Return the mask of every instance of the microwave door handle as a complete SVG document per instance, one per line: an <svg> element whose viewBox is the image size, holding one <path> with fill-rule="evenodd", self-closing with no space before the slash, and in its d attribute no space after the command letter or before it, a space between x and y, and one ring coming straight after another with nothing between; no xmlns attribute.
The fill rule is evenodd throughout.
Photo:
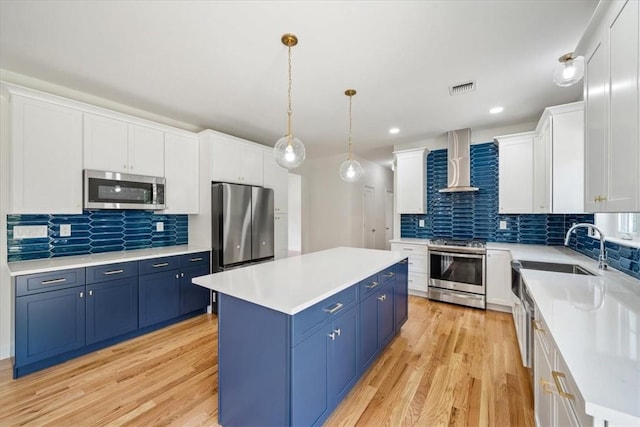
<svg viewBox="0 0 640 427"><path fill-rule="evenodd" d="M438 255L443 256L448 256L461 258L482 259L484 258L484 255L472 254L467 254L451 252L450 252L429 251L430 254Z"/></svg>

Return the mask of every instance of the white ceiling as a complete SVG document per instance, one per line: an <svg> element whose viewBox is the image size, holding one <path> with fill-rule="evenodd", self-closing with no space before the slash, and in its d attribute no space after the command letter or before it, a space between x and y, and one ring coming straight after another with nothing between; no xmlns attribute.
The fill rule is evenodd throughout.
<svg viewBox="0 0 640 427"><path fill-rule="evenodd" d="M271 146L286 131L287 49L279 40L285 32L294 32L301 40L293 50L293 131L306 145L309 158L346 152L348 129L348 99L343 90L354 87L358 93L353 99L353 138L355 154L376 161L390 160L393 145L436 137L451 129L470 127L475 130L537 121L544 107L574 101L581 97L581 84L570 88L557 88L551 78L559 56L575 48L597 3L593 0L535 1L100 1L0 1L0 67L201 127L213 129ZM447 86L474 79L478 89L466 94L450 97ZM496 105L504 106L504 113L491 116L487 110ZM387 130L396 125L402 132L391 136Z"/></svg>

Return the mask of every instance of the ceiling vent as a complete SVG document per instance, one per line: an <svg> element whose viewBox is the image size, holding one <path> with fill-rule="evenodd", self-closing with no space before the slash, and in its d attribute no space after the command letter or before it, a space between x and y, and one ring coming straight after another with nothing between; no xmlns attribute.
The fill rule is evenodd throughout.
<svg viewBox="0 0 640 427"><path fill-rule="evenodd" d="M460 83L455 85L449 86L449 91L450 95L456 95L472 91L474 91L476 87L475 82L476 81L467 81L469 82Z"/></svg>

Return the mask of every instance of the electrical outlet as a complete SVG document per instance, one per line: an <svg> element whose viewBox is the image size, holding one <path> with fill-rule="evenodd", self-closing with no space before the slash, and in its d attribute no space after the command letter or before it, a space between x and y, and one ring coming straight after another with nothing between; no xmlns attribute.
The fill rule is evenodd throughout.
<svg viewBox="0 0 640 427"><path fill-rule="evenodd" d="M419 222L419 227L423 227L421 228L425 227L425 221L424 219L420 219Z"/></svg>
<svg viewBox="0 0 640 427"><path fill-rule="evenodd" d="M60 224L60 237L67 237L71 236L71 224Z"/></svg>
<svg viewBox="0 0 640 427"><path fill-rule="evenodd" d="M48 236L48 229L47 225L35 225L31 226L13 226L13 238L16 239L45 238L49 237Z"/></svg>
<svg viewBox="0 0 640 427"><path fill-rule="evenodd" d="M504 230L508 229L507 228L507 221L503 220L502 219L499 223L499 229Z"/></svg>
<svg viewBox="0 0 640 427"><path fill-rule="evenodd" d="M164 230L164 222L160 222L162 221L156 223L156 231L159 232L163 232Z"/></svg>

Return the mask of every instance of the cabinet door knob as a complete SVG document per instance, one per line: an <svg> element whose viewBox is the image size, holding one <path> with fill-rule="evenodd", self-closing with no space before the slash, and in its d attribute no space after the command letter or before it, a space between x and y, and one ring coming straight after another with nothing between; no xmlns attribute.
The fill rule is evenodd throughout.
<svg viewBox="0 0 640 427"><path fill-rule="evenodd" d="M329 333L328 336L332 339L330 340L335 340L335 335L336 337L335 333L331 332L333 333Z"/></svg>
<svg viewBox="0 0 640 427"><path fill-rule="evenodd" d="M79 296L80 298L84 298L84 292L80 292Z"/></svg>
<svg viewBox="0 0 640 427"><path fill-rule="evenodd" d="M335 329L334 332L337 336L340 336L341 334L341 329L339 328L337 329Z"/></svg>
<svg viewBox="0 0 640 427"><path fill-rule="evenodd" d="M89 290L88 295L91 296L93 295L93 291L91 290Z"/></svg>
<svg viewBox="0 0 640 427"><path fill-rule="evenodd" d="M184 273L180 273L180 276L183 277L184 277Z"/></svg>

